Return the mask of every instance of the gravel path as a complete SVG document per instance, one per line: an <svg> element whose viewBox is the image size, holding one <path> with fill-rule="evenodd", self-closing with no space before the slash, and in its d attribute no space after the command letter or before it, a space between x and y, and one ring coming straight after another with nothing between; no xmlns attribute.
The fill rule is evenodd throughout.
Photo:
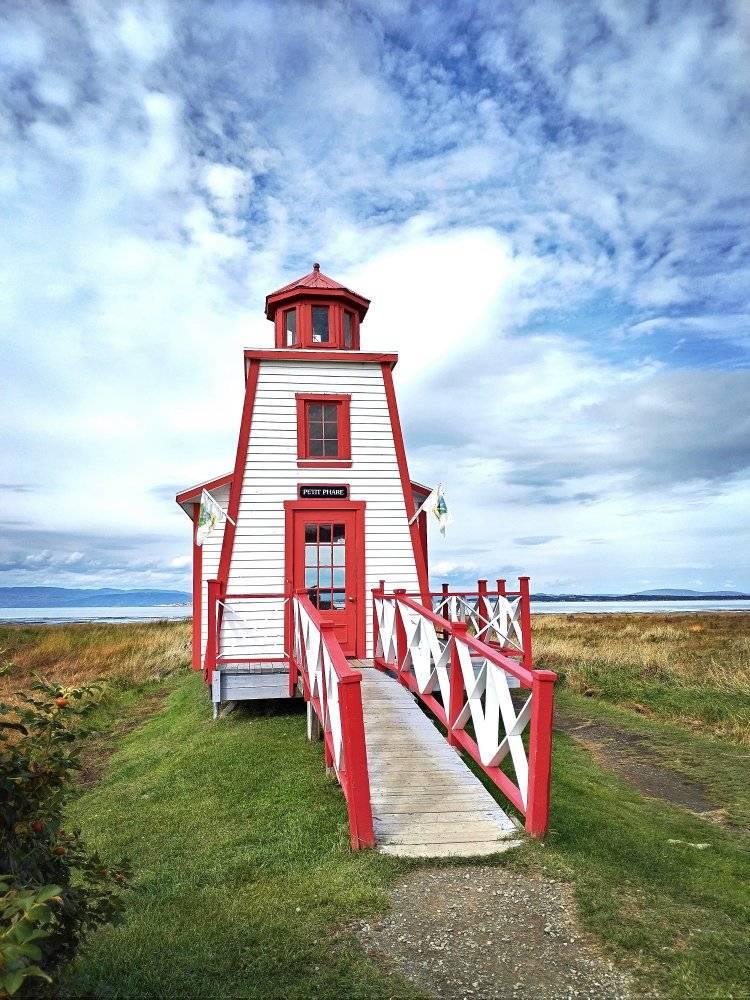
<svg viewBox="0 0 750 1000"><path fill-rule="evenodd" d="M443 1000L542 1000L634 1000L630 979L601 957L591 937L578 929L571 892L565 884L517 874L495 866L425 867L408 875L392 892L392 910L378 922L358 925L358 935L371 957L392 965L421 990Z"/></svg>

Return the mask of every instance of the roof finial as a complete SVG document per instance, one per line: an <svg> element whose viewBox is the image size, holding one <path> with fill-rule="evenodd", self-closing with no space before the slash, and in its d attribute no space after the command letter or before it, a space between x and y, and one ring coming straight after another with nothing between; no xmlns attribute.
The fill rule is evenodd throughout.
<svg viewBox="0 0 750 1000"><path fill-rule="evenodd" d="M316 262L313 265L313 271L315 272L319 272L320 270L320 264Z"/></svg>

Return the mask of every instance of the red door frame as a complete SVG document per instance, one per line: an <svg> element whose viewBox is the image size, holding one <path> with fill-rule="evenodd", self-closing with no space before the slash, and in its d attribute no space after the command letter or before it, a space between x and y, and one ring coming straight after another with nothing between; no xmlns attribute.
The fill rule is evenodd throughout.
<svg viewBox="0 0 750 1000"><path fill-rule="evenodd" d="M339 500L306 500L284 501L285 517L285 591L289 594L293 593L294 563L294 534L295 518L298 513L314 513L318 516L330 513L333 520L337 512L350 512L355 514L356 538L353 554L353 566L355 574L356 604L355 624L356 636L354 658L364 658L366 649L366 588L365 565L365 501ZM287 615L287 636L285 647L291 650L291 616Z"/></svg>

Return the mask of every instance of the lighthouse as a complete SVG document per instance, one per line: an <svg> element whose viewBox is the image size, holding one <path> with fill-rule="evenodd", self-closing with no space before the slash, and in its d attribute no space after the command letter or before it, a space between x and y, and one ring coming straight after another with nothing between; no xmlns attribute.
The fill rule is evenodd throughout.
<svg viewBox="0 0 750 1000"><path fill-rule="evenodd" d="M176 500L193 521L193 667L221 671L214 700L289 696L290 600L303 590L347 658L373 657L373 592L382 582L429 602L426 513L417 513L431 490L410 479L393 377L398 354L365 351L368 299L324 274L316 262L310 272L266 296L265 314L273 329L272 347L244 350L244 399L233 471L180 492ZM228 516L198 545L198 518L204 489Z"/></svg>

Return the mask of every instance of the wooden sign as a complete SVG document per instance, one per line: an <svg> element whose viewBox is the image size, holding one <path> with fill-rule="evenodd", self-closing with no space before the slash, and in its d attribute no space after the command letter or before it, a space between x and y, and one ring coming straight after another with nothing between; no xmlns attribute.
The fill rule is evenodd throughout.
<svg viewBox="0 0 750 1000"><path fill-rule="evenodd" d="M349 499L349 486L344 484L315 485L307 484L299 485L298 499L314 499L318 500L331 499Z"/></svg>

